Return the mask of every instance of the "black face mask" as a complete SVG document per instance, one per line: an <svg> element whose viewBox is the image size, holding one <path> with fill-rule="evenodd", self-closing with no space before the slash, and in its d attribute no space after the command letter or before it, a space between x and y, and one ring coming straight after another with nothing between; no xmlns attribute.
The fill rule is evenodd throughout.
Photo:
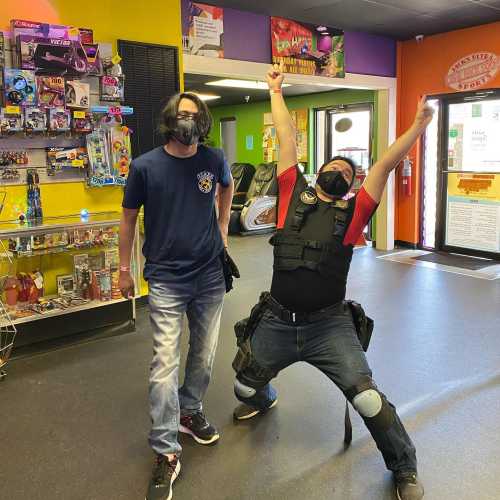
<svg viewBox="0 0 500 500"><path fill-rule="evenodd" d="M181 118L177 119L177 123L176 127L173 132L174 137L185 146L190 146L198 142L199 138L199 133L196 121L192 119L185 119Z"/></svg>
<svg viewBox="0 0 500 500"><path fill-rule="evenodd" d="M342 197L346 195L350 190L350 186L343 176L340 171L326 171L319 174L317 179L317 183L326 194L332 196L338 197Z"/></svg>

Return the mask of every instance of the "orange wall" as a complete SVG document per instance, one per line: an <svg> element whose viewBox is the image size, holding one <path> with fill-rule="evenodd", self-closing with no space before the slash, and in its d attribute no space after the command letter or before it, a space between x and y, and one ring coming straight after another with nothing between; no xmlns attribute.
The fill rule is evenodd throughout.
<svg viewBox="0 0 500 500"><path fill-rule="evenodd" d="M411 125L418 101L422 95L450 93L456 92L446 85L446 76L451 65L461 58L473 53L485 51L495 53L500 57L500 22L427 37L419 44L414 40L398 43L398 136ZM396 200L396 222L395 239L417 244L419 239L420 187L416 180L421 178L421 165L417 160L420 156L419 144L410 155L413 161L412 182L414 189L411 197L406 197L402 194L400 178L398 177ZM500 70L494 79L487 83L484 88L500 87Z"/></svg>

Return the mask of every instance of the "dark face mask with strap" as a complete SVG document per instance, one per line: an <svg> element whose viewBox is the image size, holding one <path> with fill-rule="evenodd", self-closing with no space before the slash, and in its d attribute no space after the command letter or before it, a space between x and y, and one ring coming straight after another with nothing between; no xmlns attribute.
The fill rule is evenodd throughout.
<svg viewBox="0 0 500 500"><path fill-rule="evenodd" d="M341 172L337 171L327 171L319 173L317 180L317 183L326 194L335 197L341 198L349 192L351 185L346 181Z"/></svg>
<svg viewBox="0 0 500 500"><path fill-rule="evenodd" d="M181 143L186 146L190 146L198 142L200 135L196 120L195 118L191 118L179 117L175 128L173 132L174 137Z"/></svg>

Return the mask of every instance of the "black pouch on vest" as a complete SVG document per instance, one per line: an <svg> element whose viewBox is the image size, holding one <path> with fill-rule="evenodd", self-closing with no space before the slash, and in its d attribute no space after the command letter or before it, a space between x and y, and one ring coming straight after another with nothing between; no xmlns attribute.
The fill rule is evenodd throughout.
<svg viewBox="0 0 500 500"><path fill-rule="evenodd" d="M374 326L374 321L366 315L361 305L354 301L346 301L346 302L350 308L358 338L363 349L366 352L369 346Z"/></svg>
<svg viewBox="0 0 500 500"><path fill-rule="evenodd" d="M233 260L228 253L226 249L224 249L220 256L223 268L224 278L225 278L226 292L227 294L233 287L233 278L240 278L240 273L238 268Z"/></svg>

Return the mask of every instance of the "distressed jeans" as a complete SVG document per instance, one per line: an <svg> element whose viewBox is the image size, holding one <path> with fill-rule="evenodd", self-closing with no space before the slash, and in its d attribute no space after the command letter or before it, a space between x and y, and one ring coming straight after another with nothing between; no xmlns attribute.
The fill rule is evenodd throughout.
<svg viewBox="0 0 500 500"><path fill-rule="evenodd" d="M161 454L180 454L181 448L177 438L180 418L180 414L192 414L202 409L202 401L209 384L218 338L225 286L221 263L218 258L215 262L192 281L187 283L170 283L149 280L149 297L150 317L153 333L153 357L151 365L149 387L150 409L152 424L149 442L155 452ZM180 342L186 316L189 327L189 345L183 386L179 388Z"/></svg>

